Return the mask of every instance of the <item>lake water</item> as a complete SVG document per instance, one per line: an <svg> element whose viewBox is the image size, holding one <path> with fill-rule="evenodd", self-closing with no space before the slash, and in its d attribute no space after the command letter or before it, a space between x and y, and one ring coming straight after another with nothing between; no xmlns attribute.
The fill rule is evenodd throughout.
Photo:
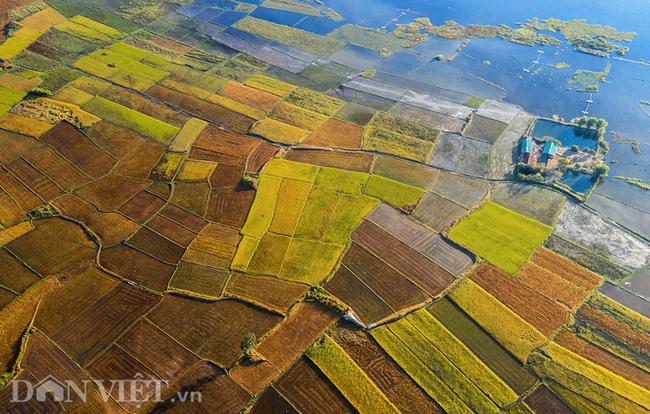
<svg viewBox="0 0 650 414"><path fill-rule="evenodd" d="M578 70L603 71L609 62L612 67L605 83L600 84L599 92L593 94L593 102L589 107L589 115L606 119L609 124L608 130L620 132L624 137L639 140L642 154L635 154L629 144L611 143L611 134L607 136L611 149L607 157L611 171L595 191L645 211L650 211L650 193L621 181L611 179L617 175L637 178L650 183L650 141L650 117L638 102L650 99L650 66L611 58L607 59L573 51L570 45L533 47L516 44L499 39L473 39L452 63L435 61L427 50L442 50L440 44L452 45L452 41L442 42L438 39L432 38L414 49L432 60L406 75L401 67L399 75L481 96L497 97L501 92L505 101L518 105L533 114L548 117L555 114L567 120L581 116L586 107L591 93L565 90L566 80ZM628 45L631 51L624 57L631 60L650 59L650 27L647 23L647 17L650 13L650 2L640 0L624 1L578 0L570 1L520 2L509 0L487 0L479 3L468 0L434 1L428 0L356 0L352 8L348 0L325 0L325 4L338 12L350 23L376 28L394 29L391 19L398 18L398 23L407 23L418 17L428 16L434 25L440 25L450 19L462 24L504 24L515 28L515 23L538 17L542 19L553 17L563 20L586 19L587 23L609 25L621 31L635 31L639 35ZM478 83L459 75L470 73L502 87L504 92ZM576 136L576 144L582 148L593 143ZM571 67L564 69L554 68L558 62L568 63ZM565 146L575 141L568 134L562 141ZM453 50L447 47L444 54L448 56ZM561 33L549 33L563 40ZM532 63L539 56L539 64ZM531 67L527 74L523 69Z"/></svg>
<svg viewBox="0 0 650 414"><path fill-rule="evenodd" d="M577 128L570 126L547 120L540 119L536 123L532 133L532 136L539 139L543 139L546 137L550 137L558 140L562 142L562 146L569 147L576 145L581 149L587 148L596 149L597 145L597 140L586 138L582 135L586 130L581 128Z"/></svg>
<svg viewBox="0 0 650 414"><path fill-rule="evenodd" d="M558 181L561 183L566 185L574 191L581 194L586 194L591 188L593 184L593 176L579 172L569 171Z"/></svg>

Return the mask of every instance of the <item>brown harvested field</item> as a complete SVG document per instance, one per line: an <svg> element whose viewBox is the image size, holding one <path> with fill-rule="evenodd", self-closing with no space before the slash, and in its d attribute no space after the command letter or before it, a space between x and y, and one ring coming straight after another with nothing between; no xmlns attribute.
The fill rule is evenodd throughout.
<svg viewBox="0 0 650 414"><path fill-rule="evenodd" d="M65 378L78 384L82 384L82 381L91 379L86 373L80 368L59 348L48 338L40 332L36 331L28 336L24 354L20 363L20 367L27 370L39 380L42 381L51 375L55 378ZM64 406L68 407L83 400L77 395L71 392L70 401L65 401Z"/></svg>
<svg viewBox="0 0 650 414"><path fill-rule="evenodd" d="M123 106L137 111L148 116L179 128L183 126L190 118L177 111L171 109L167 106L146 98L140 95L117 86L111 84L111 86L99 95L99 96Z"/></svg>
<svg viewBox="0 0 650 414"><path fill-rule="evenodd" d="M399 365L392 360L372 338L368 333L348 324L336 326L327 333L364 372L396 407L404 414L443 413L442 408L421 389L402 369Z"/></svg>
<svg viewBox="0 0 650 414"><path fill-rule="evenodd" d="M7 171L3 168L0 168L0 186L15 202L23 211L28 212L43 204L42 200L28 188Z"/></svg>
<svg viewBox="0 0 650 414"><path fill-rule="evenodd" d="M142 377L142 381L154 380L158 380L155 374L147 367L135 359L125 351L116 345L111 345L108 349L97 357L94 361L86 366L86 370L96 379L127 380L132 380L138 374ZM116 387L107 390L114 399L120 398L120 393L123 392L124 398L122 403L127 410L134 411L141 406L137 400L151 400L155 395L156 389L152 386L145 386L136 391L129 387L123 387L123 391Z"/></svg>
<svg viewBox="0 0 650 414"><path fill-rule="evenodd" d="M224 293L257 303L275 310L286 311L309 290L309 286L302 284L288 281L269 276L252 275L235 272L229 280Z"/></svg>
<svg viewBox="0 0 650 414"><path fill-rule="evenodd" d="M536 414L573 414L573 411L562 402L559 398L543 385L540 385L535 391L526 397L525 402Z"/></svg>
<svg viewBox="0 0 650 414"><path fill-rule="evenodd" d="M439 171L430 167L414 162L402 159L384 155L378 155L376 161L373 166L372 173L377 174L386 178L423 189L428 189L435 180L438 175Z"/></svg>
<svg viewBox="0 0 650 414"><path fill-rule="evenodd" d="M200 236L216 241L233 246L236 246L240 241L242 237L237 229L227 226L221 225L214 223L210 223L201 231Z"/></svg>
<svg viewBox="0 0 650 414"><path fill-rule="evenodd" d="M333 118L331 118L326 121L317 129L303 140L301 144L306 146L325 147L348 149L358 150L360 147L364 129L358 126Z"/></svg>
<svg viewBox="0 0 650 414"><path fill-rule="evenodd" d="M156 34L147 31L147 40L154 44L178 53L183 54L189 52L192 48L184 44Z"/></svg>
<svg viewBox="0 0 650 414"><path fill-rule="evenodd" d="M120 337L116 344L127 352L137 360L149 368L161 378L169 382L173 382L199 360L198 358L183 347L145 318L137 322L127 331Z"/></svg>
<svg viewBox="0 0 650 414"><path fill-rule="evenodd" d="M273 388L268 388L259 396L249 414L299 414L299 412L283 397Z"/></svg>
<svg viewBox="0 0 650 414"><path fill-rule="evenodd" d="M150 184L147 180L117 175L108 175L75 191L76 194L88 201L103 211L116 211L129 200Z"/></svg>
<svg viewBox="0 0 650 414"><path fill-rule="evenodd" d="M554 342L569 350L617 375L622 377L646 389L650 389L650 373L604 349L581 338L569 330L564 329L554 338Z"/></svg>
<svg viewBox="0 0 650 414"><path fill-rule="evenodd" d="M220 297L229 276L228 272L182 261L175 272L170 282L170 288L185 290L203 295L215 297Z"/></svg>
<svg viewBox="0 0 650 414"><path fill-rule="evenodd" d="M242 355L239 345L246 334L250 332L261 338L282 320L280 316L263 311L234 299L226 299L214 302L186 298L170 294L166 296L160 304L147 318L183 345L201 357L210 359L225 367L230 365Z"/></svg>
<svg viewBox="0 0 650 414"><path fill-rule="evenodd" d="M60 412L61 408L58 402L55 402L53 395L47 392L45 401L40 402L35 398L28 399L26 402L17 402L13 395L13 387L7 386L0 393L0 404L7 413L53 413ZM17 393L20 400L27 398L29 389L33 390L38 385L39 381L26 371L21 371L14 380L17 385ZM31 388L29 388L21 381L25 381L31 383ZM1 39L4 35L0 35Z"/></svg>
<svg viewBox="0 0 650 414"><path fill-rule="evenodd" d="M43 297L60 287L62 283L60 275L55 275L47 278L34 284L10 303L0 310L0 369L4 372L11 372L14 366L15 361L21 350L22 339L31 322L39 303Z"/></svg>
<svg viewBox="0 0 650 414"><path fill-rule="evenodd" d="M197 235L196 233L180 225L161 215L156 215L147 223L147 227L183 247L187 247Z"/></svg>
<svg viewBox="0 0 650 414"><path fill-rule="evenodd" d="M253 394L257 394L259 392L275 379L281 372L270 363L267 361L259 361L243 360L229 371L230 376L247 390Z"/></svg>
<svg viewBox="0 0 650 414"><path fill-rule="evenodd" d="M336 168L358 172L369 173L371 168L374 157L370 154L330 150L306 149L290 149L287 153L284 158L288 160L320 166Z"/></svg>
<svg viewBox="0 0 650 414"><path fill-rule="evenodd" d="M127 245L143 252L163 262L174 265L178 263L185 252L185 249L160 235L147 228L142 228L126 241Z"/></svg>
<svg viewBox="0 0 650 414"><path fill-rule="evenodd" d="M152 141L144 140L140 146L135 148L116 165L111 173L137 178L147 178L151 170L158 162L160 158L165 152L165 146Z"/></svg>
<svg viewBox="0 0 650 414"><path fill-rule="evenodd" d="M96 302L79 314L76 318L52 335L52 339L70 356L78 363L83 366L91 360L120 336L125 329L146 312L158 301L157 297L124 283L121 283Z"/></svg>
<svg viewBox="0 0 650 414"><path fill-rule="evenodd" d="M165 205L166 201L161 198L146 191L141 191L133 197L119 209L119 212L134 220L137 223L142 224L148 220Z"/></svg>
<svg viewBox="0 0 650 414"><path fill-rule="evenodd" d="M431 298L415 284L367 250L353 242L342 262L348 269L386 302L393 310L398 311L409 308L423 303Z"/></svg>
<svg viewBox="0 0 650 414"><path fill-rule="evenodd" d="M371 252L413 282L430 295L437 296L455 280L454 276L431 261L413 250L390 234L369 221L364 220L351 235L351 239Z"/></svg>
<svg viewBox="0 0 650 414"><path fill-rule="evenodd" d="M264 165L278 154L281 148L268 142L261 142L250 154L247 161L246 168L246 172L253 173L259 173Z"/></svg>
<svg viewBox="0 0 650 414"><path fill-rule="evenodd" d="M243 166L221 163L216 166L209 180L212 188L227 187L238 187L245 169Z"/></svg>
<svg viewBox="0 0 650 414"><path fill-rule="evenodd" d="M117 160L101 149L73 126L64 121L58 124L43 135L40 139L53 147L74 164L81 170L93 178L96 179L108 173L115 164Z"/></svg>
<svg viewBox="0 0 650 414"><path fill-rule="evenodd" d="M509 386L519 394L523 394L538 381L520 362L478 324L453 302L445 297L425 309L430 313L479 358Z"/></svg>
<svg viewBox="0 0 650 414"><path fill-rule="evenodd" d="M589 294L589 292L573 284L554 273L539 266L530 260L522 268L517 275L518 278L529 286L548 297L572 309L581 303Z"/></svg>
<svg viewBox="0 0 650 414"><path fill-rule="evenodd" d="M536 249L531 258L532 262L545 269L556 274L561 277L577 286L589 291L593 290L602 283L603 279L602 277L561 256L542 247Z"/></svg>
<svg viewBox="0 0 650 414"><path fill-rule="evenodd" d="M94 256L97 250L97 246L86 234L78 224L59 218L33 221L35 229L9 243L5 247L34 270L42 276L59 273L78 263Z"/></svg>
<svg viewBox="0 0 650 414"><path fill-rule="evenodd" d="M330 381L310 360L303 356L281 377L275 382L274 387L299 411L304 413L341 414L348 413L352 414L357 412L334 385Z"/></svg>
<svg viewBox="0 0 650 414"><path fill-rule="evenodd" d="M163 390L162 398L164 401L148 407L146 412L157 412L182 413L187 412L187 406L190 405L199 413L229 414L241 412L251 398L249 394L239 386L220 368L206 361L201 361L193 367L177 381L168 388ZM201 402L196 401L190 404L182 404L177 397L179 391L188 392L188 399L192 392L200 392Z"/></svg>
<svg viewBox="0 0 650 414"><path fill-rule="evenodd" d="M292 312L286 320L266 338L262 342L256 350L281 371L285 369L339 317L335 313L317 302L304 302Z"/></svg>
<svg viewBox="0 0 650 414"><path fill-rule="evenodd" d="M576 317L603 332L624 343L636 352L650 356L650 338L637 331L617 320L585 303L576 313Z"/></svg>
<svg viewBox="0 0 650 414"><path fill-rule="evenodd" d="M374 292L353 274L345 266L340 266L334 275L324 286L326 290L352 308L357 318L366 326L386 318L392 314L393 310Z"/></svg>
<svg viewBox="0 0 650 414"><path fill-rule="evenodd" d="M26 217L25 213L15 201L6 193L0 189L0 226L8 227L20 221Z"/></svg>
<svg viewBox="0 0 650 414"><path fill-rule="evenodd" d="M57 186L54 182L37 170L23 159L19 159L4 167L11 173L11 174L27 186L31 190L43 200L47 202L52 200L57 197L65 194L63 190Z"/></svg>
<svg viewBox="0 0 650 414"><path fill-rule="evenodd" d="M168 204L161 210L159 214L177 223L182 225L191 230L196 232L200 232L208 223L207 221L202 218L184 210L174 205Z"/></svg>
<svg viewBox="0 0 650 414"><path fill-rule="evenodd" d="M4 288L0 287L0 309L4 308L6 306L14 300L17 296L17 295L9 291Z"/></svg>
<svg viewBox="0 0 650 414"><path fill-rule="evenodd" d="M99 259L100 265L107 270L155 291L161 292L165 290L170 279L174 271L175 267L160 261L137 250L122 244L102 250Z"/></svg>
<svg viewBox="0 0 650 414"><path fill-rule="evenodd" d="M218 94L234 100L243 104L266 111L270 111L282 99L275 95L246 86L239 83L230 81L219 89Z"/></svg>
<svg viewBox="0 0 650 414"><path fill-rule="evenodd" d="M218 269L228 269L236 251L236 244L225 243L221 241L212 239L208 237L198 236L192 243L184 256L184 260L190 262Z"/></svg>
<svg viewBox="0 0 650 414"><path fill-rule="evenodd" d="M69 277L65 285L59 289L43 298L39 306L39 310L34 319L34 326L48 336L52 335L111 290L120 283L118 279L112 277L93 266L82 270L76 274Z"/></svg>
<svg viewBox="0 0 650 414"><path fill-rule="evenodd" d="M209 121L223 126L239 133L246 133L256 121L254 119L230 110L216 104L208 102L192 96L158 85L154 85L146 91L145 94L189 113L194 116L205 119Z"/></svg>
<svg viewBox="0 0 650 414"><path fill-rule="evenodd" d="M138 225L132 221L120 214L112 212L106 213L100 212L93 205L74 195L68 195L53 202L54 205L66 216L83 223L94 233L98 236L103 246L110 246L120 242L138 229Z"/></svg>
<svg viewBox="0 0 650 414"><path fill-rule="evenodd" d="M37 148L42 145L39 141L34 138L5 130L0 130L0 146L3 150L0 154L0 164L7 164L33 149Z"/></svg>
<svg viewBox="0 0 650 414"><path fill-rule="evenodd" d="M198 147L192 147L188 155L188 159L192 160L205 161L220 163L225 163L235 165L246 165L246 159L241 157L232 156Z"/></svg>
<svg viewBox="0 0 650 414"><path fill-rule="evenodd" d="M542 295L489 263L484 262L469 276L472 280L530 324L547 337L551 335L561 326L569 322L569 313L566 308Z"/></svg>
<svg viewBox="0 0 650 414"><path fill-rule="evenodd" d="M38 275L24 265L15 257L6 250L7 249L0 248L0 285L15 292L20 293L41 279Z"/></svg>
<svg viewBox="0 0 650 414"><path fill-rule="evenodd" d="M395 237L402 242L456 276L460 276L472 267L475 261L474 256L460 247L428 229L422 225L410 219L402 213L384 204L380 204L370 214L367 219Z"/></svg>
<svg viewBox="0 0 650 414"><path fill-rule="evenodd" d="M418 204L416 209L413 214L414 218L435 231L441 231L463 216L468 210L454 202L437 194L430 192L426 192Z"/></svg>
<svg viewBox="0 0 650 414"><path fill-rule="evenodd" d="M260 142L259 140L248 136L236 134L219 128L215 126L210 125L202 131L194 142L193 146L236 157L247 157L256 147Z"/></svg>
<svg viewBox="0 0 650 414"><path fill-rule="evenodd" d="M142 143L145 139L134 132L104 121L100 121L85 131L88 137L100 147L113 156L118 159L122 158Z"/></svg>
<svg viewBox="0 0 650 414"><path fill-rule="evenodd" d="M249 188L242 188L242 185L234 188L221 188L211 191L205 216L208 219L214 222L239 228L243 227L255 197L255 191Z"/></svg>
<svg viewBox="0 0 650 414"><path fill-rule="evenodd" d="M63 157L49 145L45 145L25 155L24 159L55 182L60 188L67 192L73 191L75 189L82 186L92 180L90 177L78 169L70 162Z"/></svg>

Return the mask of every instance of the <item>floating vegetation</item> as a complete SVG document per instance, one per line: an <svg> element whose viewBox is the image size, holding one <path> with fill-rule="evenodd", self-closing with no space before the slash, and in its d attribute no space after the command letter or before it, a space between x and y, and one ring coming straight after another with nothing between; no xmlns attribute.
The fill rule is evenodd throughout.
<svg viewBox="0 0 650 414"><path fill-rule="evenodd" d="M635 154L641 154L638 141L635 139L623 139L621 133L613 131L611 133L613 137L613 142L618 143L622 143L631 144L633 150Z"/></svg>
<svg viewBox="0 0 650 414"><path fill-rule="evenodd" d="M463 103L464 105L469 106L473 108L477 108L484 102L485 98L475 97L477 96L471 96Z"/></svg>
<svg viewBox="0 0 650 414"><path fill-rule="evenodd" d="M609 73L611 66L612 65L608 63L604 71L600 72L581 70L576 71L572 77L568 79L565 88L570 91L587 92L598 92L599 88L599 83L604 82L606 77Z"/></svg>
<svg viewBox="0 0 650 414"><path fill-rule="evenodd" d="M650 191L650 184L646 183L640 179L636 178L620 176L616 176L613 178L617 179L622 180L630 184L640 188L644 190Z"/></svg>
<svg viewBox="0 0 650 414"><path fill-rule="evenodd" d="M556 70L557 69L563 69L568 68L571 66L567 63L563 62L560 62L555 65Z"/></svg>
<svg viewBox="0 0 650 414"><path fill-rule="evenodd" d="M558 45L562 42L551 36L541 34L539 35L533 30L526 28L513 29L504 25L497 26L483 25L471 25L463 26L453 21L447 21L443 26L424 26L423 28L427 33L448 39L479 38L494 38L499 37L512 42L531 46L536 44L545 45Z"/></svg>
<svg viewBox="0 0 650 414"><path fill-rule="evenodd" d="M336 21L344 21L343 17L331 9L313 0L314 5L304 3L311 3L311 1L304 2L292 0L265 0L260 6L262 7L293 12L311 16L324 17Z"/></svg>

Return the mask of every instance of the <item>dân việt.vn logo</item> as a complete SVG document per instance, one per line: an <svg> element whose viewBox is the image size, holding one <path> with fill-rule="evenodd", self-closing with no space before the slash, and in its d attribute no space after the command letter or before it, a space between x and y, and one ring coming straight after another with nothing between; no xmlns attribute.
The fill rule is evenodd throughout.
<svg viewBox="0 0 650 414"><path fill-rule="evenodd" d="M39 402L45 402L49 397L57 402L74 402L79 400L86 402L88 397L97 390L105 403L111 397L119 403L135 404L138 408L147 403L158 403L163 402L163 393L169 385L166 381L153 379L145 379L143 375L138 372L133 379L115 380L61 380L50 375L35 385L25 380L13 380L12 385L12 403L24 403L34 399ZM201 403L201 391L179 391L168 401L180 403Z"/></svg>

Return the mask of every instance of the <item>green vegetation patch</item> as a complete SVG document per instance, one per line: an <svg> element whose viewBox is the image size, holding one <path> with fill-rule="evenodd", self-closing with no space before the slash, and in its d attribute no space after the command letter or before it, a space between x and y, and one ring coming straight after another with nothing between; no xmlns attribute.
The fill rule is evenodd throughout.
<svg viewBox="0 0 650 414"><path fill-rule="evenodd" d="M465 279L455 289L450 292L450 296L453 301L518 359L525 364L528 355L531 351L546 342L546 338L533 327L491 295L469 279Z"/></svg>
<svg viewBox="0 0 650 414"><path fill-rule="evenodd" d="M188 67L174 64L170 64L161 69L170 73L170 78L205 90L213 94L228 82L224 79L210 75Z"/></svg>
<svg viewBox="0 0 650 414"><path fill-rule="evenodd" d="M304 208L303 213L295 231L295 237L311 240L321 240L323 237L324 229L327 224L331 214L339 198L339 194L334 191L319 187L313 187L310 193Z"/></svg>
<svg viewBox="0 0 650 414"><path fill-rule="evenodd" d="M307 283L314 285L318 284L329 275L334 268L340 256L345 249L345 245L340 245L318 241L304 240L293 238L290 243L282 269L279 276L285 279L290 280Z"/></svg>
<svg viewBox="0 0 650 414"><path fill-rule="evenodd" d="M316 130L321 124L327 120L327 116L321 114L313 111L309 110L284 102L279 102L269 114L269 117L276 120L305 130L312 131Z"/></svg>
<svg viewBox="0 0 650 414"><path fill-rule="evenodd" d="M291 145L302 141L309 131L268 118L257 123L251 128L250 132L265 138L271 141Z"/></svg>
<svg viewBox="0 0 650 414"><path fill-rule="evenodd" d="M22 92L13 90L0 86L0 104L8 105L9 106L13 106L19 103L23 98L26 94Z"/></svg>
<svg viewBox="0 0 650 414"><path fill-rule="evenodd" d="M328 220L323 233L323 241L340 244L347 244L351 233L366 215L368 215L380 202L376 199L371 197L365 196L342 195L337 202Z"/></svg>
<svg viewBox="0 0 650 414"><path fill-rule="evenodd" d="M129 33L129 34L141 28L141 26L120 16L116 13L107 12L99 8L91 8L83 13L83 16L113 28L120 32Z"/></svg>
<svg viewBox="0 0 650 414"><path fill-rule="evenodd" d="M588 91L589 92L598 92L599 88L599 84L605 81L606 77L609 73L611 66L612 65L608 63L605 69L601 72L597 72L585 70L577 70L572 77L568 79L565 86L566 90L582 92Z"/></svg>
<svg viewBox="0 0 650 414"><path fill-rule="evenodd" d="M271 78L261 75L257 75L247 81L244 83L248 86L283 97L289 94L295 90L296 86Z"/></svg>
<svg viewBox="0 0 650 414"><path fill-rule="evenodd" d="M424 309L408 316L408 321L457 367L493 401L502 408L514 403L519 396L509 387L455 336L450 332L435 318Z"/></svg>
<svg viewBox="0 0 650 414"><path fill-rule="evenodd" d="M442 407L447 413L470 414L474 412L460 399L456 395L445 382L436 375L389 329L387 325L372 329L371 334L380 345L414 381Z"/></svg>
<svg viewBox="0 0 650 414"><path fill-rule="evenodd" d="M260 176L260 181L254 201L245 224L241 231L243 235L260 239L269 228L273 217L278 194L282 180L282 178L267 174Z"/></svg>
<svg viewBox="0 0 650 414"><path fill-rule="evenodd" d="M313 182L318 172L318 167L308 164L294 162L281 159L274 159L269 162L264 171L264 174L273 176Z"/></svg>
<svg viewBox="0 0 650 414"><path fill-rule="evenodd" d="M95 97L81 108L107 121L131 130L139 134L167 145L179 131L179 128L173 126L130 109L100 97Z"/></svg>
<svg viewBox="0 0 650 414"><path fill-rule="evenodd" d="M298 29L247 16L231 26L231 27L247 32L294 47L300 50L317 55L324 56L329 56L341 48L345 45L344 41L334 36L322 36Z"/></svg>
<svg viewBox="0 0 650 414"><path fill-rule="evenodd" d="M424 190L401 183L376 175L372 175L368 181L364 189L365 194L379 198L389 203L398 208L408 205L412 205L417 204L419 200L424 194Z"/></svg>
<svg viewBox="0 0 650 414"><path fill-rule="evenodd" d="M372 173L396 181L422 189L428 189L435 179L438 173L435 169L417 163L388 156L381 155L376 157L375 163L373 164Z"/></svg>
<svg viewBox="0 0 650 414"><path fill-rule="evenodd" d="M327 116L331 116L344 106L345 102L335 98L330 97L321 93L304 88L298 88L287 97L284 101L293 105L322 114Z"/></svg>
<svg viewBox="0 0 650 414"><path fill-rule="evenodd" d="M378 128L423 140L432 142L436 141L440 133L437 129L421 125L407 120L383 113L379 113L372 121L371 125Z"/></svg>
<svg viewBox="0 0 650 414"><path fill-rule="evenodd" d="M552 229L550 227L500 206L492 202L488 202L453 228L448 234L451 239L467 247L475 253L512 275L516 274L525 263L536 247L544 241Z"/></svg>
<svg viewBox="0 0 650 414"><path fill-rule="evenodd" d="M366 150L375 151L397 156L425 163L427 162L434 148L434 143L429 141L422 140L380 128L372 127L368 127L365 132L363 141L362 148Z"/></svg>
<svg viewBox="0 0 650 414"><path fill-rule="evenodd" d="M0 45L0 59L9 60L16 56L41 35L41 33L35 30L25 27L24 27L13 33L15 34Z"/></svg>
<svg viewBox="0 0 650 414"><path fill-rule="evenodd" d="M350 357L346 354L344 350L329 337L325 336L320 343L313 346L307 351L307 355L332 382L360 413L400 413L397 409Z"/></svg>
<svg viewBox="0 0 650 414"><path fill-rule="evenodd" d="M42 74L40 77L42 81L38 86L39 90L45 91L48 93L54 93L64 86L75 81L84 75L80 72L66 67L62 67Z"/></svg>
<svg viewBox="0 0 650 414"><path fill-rule="evenodd" d="M458 368L420 332L408 320L402 319L394 323L388 325L389 329L426 365L428 369L445 382L450 389L471 409L475 412L486 413L490 412L495 413L499 411L495 404Z"/></svg>
<svg viewBox="0 0 650 414"><path fill-rule="evenodd" d="M360 195L364 185L368 179L368 174L347 171L338 169L324 167L320 169L315 181L315 185L329 190L356 195Z"/></svg>

